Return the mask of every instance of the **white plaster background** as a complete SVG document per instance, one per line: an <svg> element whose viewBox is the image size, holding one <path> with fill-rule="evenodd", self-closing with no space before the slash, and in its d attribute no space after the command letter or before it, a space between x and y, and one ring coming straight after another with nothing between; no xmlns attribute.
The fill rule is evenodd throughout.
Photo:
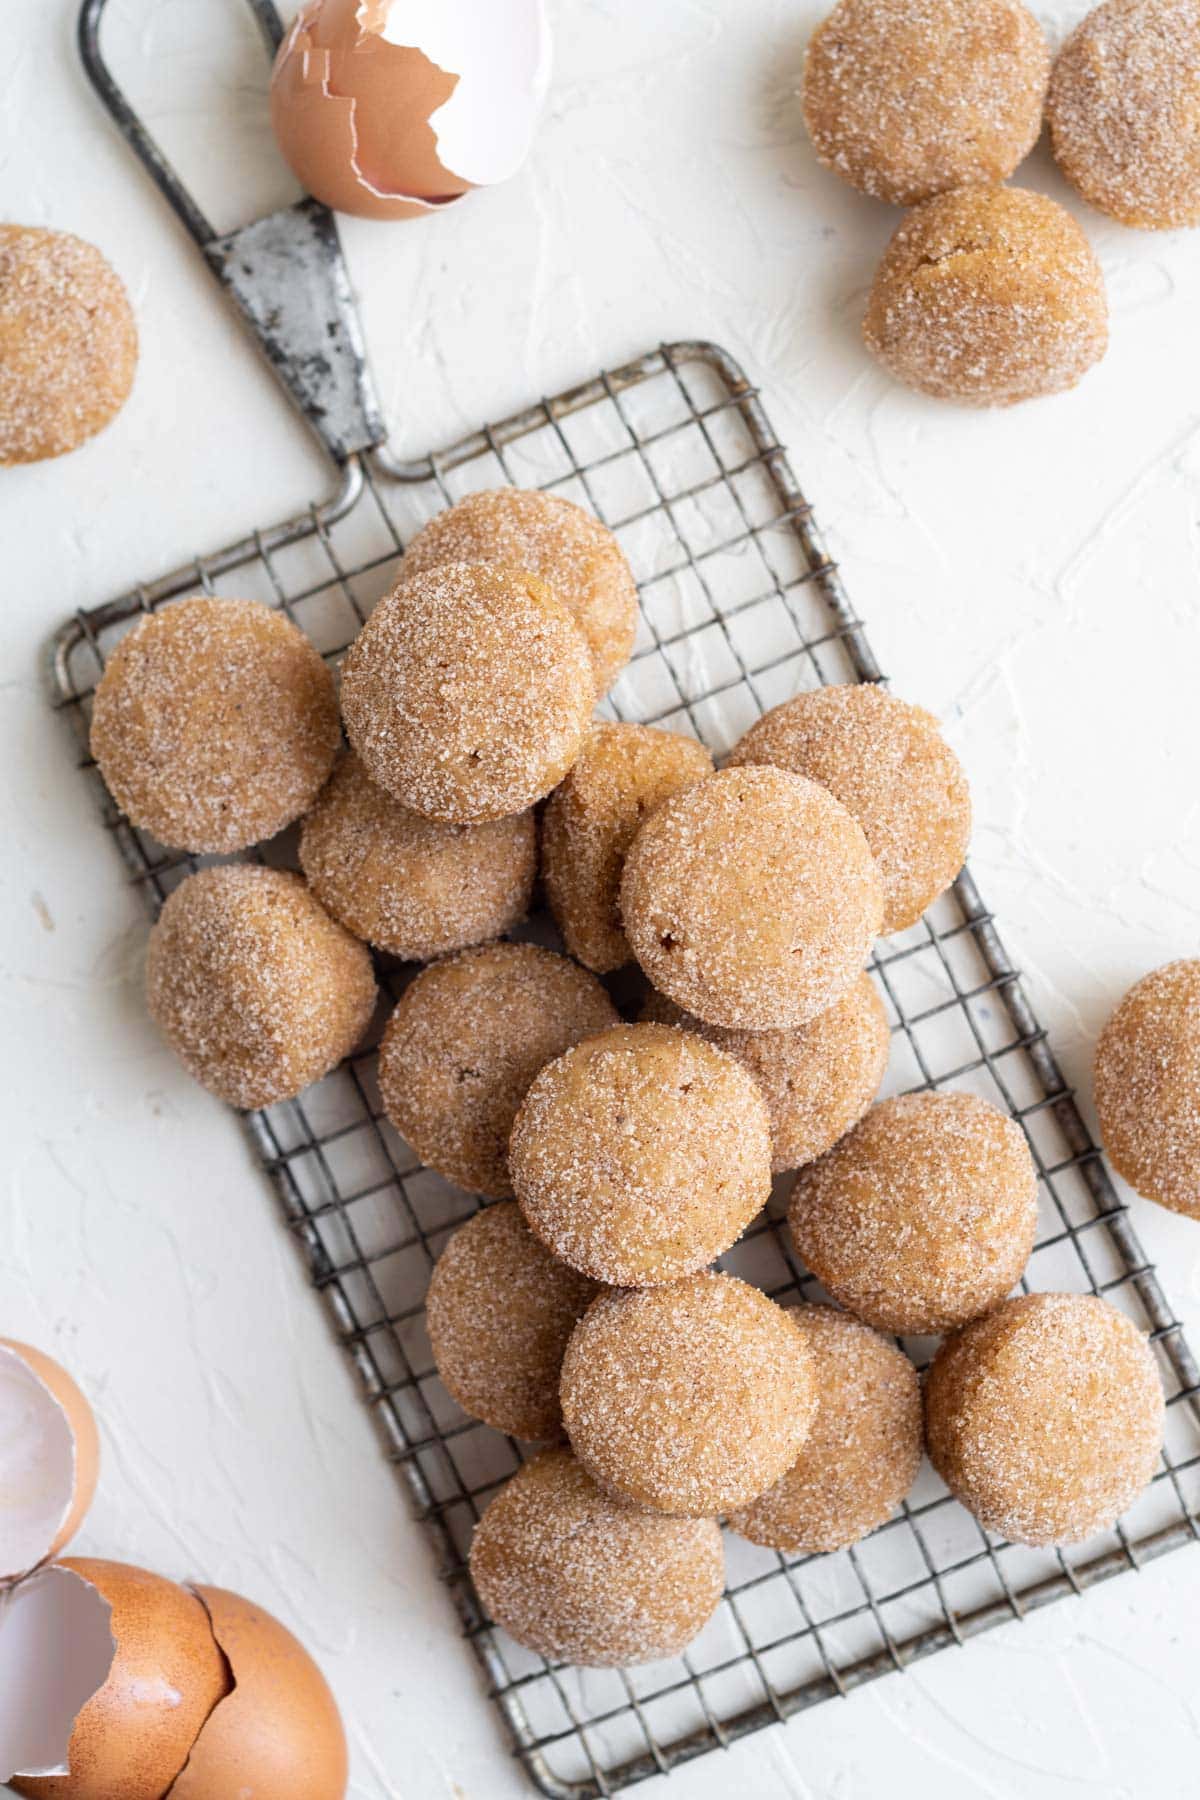
<svg viewBox="0 0 1200 1800"><path fill-rule="evenodd" d="M1073 396L1001 414L962 413L909 396L869 364L856 339L865 286L895 217L822 174L808 152L792 90L817 0L553 0L559 54L551 103L531 166L511 185L419 226L346 226L345 242L397 446L418 451L670 336L711 335L729 346L759 380L897 688L939 711L973 778L978 819L973 862L1071 1075L1086 1091L1093 1034L1122 988L1150 965L1196 950L1200 865L1197 753L1200 233L1147 237L1086 217L1110 285L1113 337L1108 359ZM132 287L144 341L137 391L115 427L79 455L0 480L1 919L0 1328L62 1356L94 1399L105 1435L103 1485L79 1547L247 1590L290 1621L322 1659L345 1709L354 1748L353 1800L501 1800L524 1791L349 1379L232 1119L184 1078L143 1020L138 981L146 925L100 832L38 682L41 643L67 611L308 503L328 476L183 236L96 105L73 59L73 0L4 0L0 31L0 216L75 229L100 243ZM1189 1552L817 1712L674 1777L672 1796L1099 1799L1194 1794L1200 1745L1200 1554ZM226 225L289 195L262 120L263 64L235 0L112 0L113 40L132 54L139 96ZM1200 1228L1138 1203L1138 1225L1180 1313L1200 1328ZM1040 9L1055 37L1084 9L1066 0ZM1042 150L1022 179L1065 196Z"/></svg>

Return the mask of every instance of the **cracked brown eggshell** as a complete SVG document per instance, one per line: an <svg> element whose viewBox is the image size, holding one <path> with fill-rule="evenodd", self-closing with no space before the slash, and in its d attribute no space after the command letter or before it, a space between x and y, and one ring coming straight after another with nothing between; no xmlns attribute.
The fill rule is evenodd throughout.
<svg viewBox="0 0 1200 1800"><path fill-rule="evenodd" d="M95 1493L99 1459L99 1438L90 1405L68 1372L39 1350L12 1340L0 1339L0 1583L21 1576L57 1555L76 1533Z"/></svg>

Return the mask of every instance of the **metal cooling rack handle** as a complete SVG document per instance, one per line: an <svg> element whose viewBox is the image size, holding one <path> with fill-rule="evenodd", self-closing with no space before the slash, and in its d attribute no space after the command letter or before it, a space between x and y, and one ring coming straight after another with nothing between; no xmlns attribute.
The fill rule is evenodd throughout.
<svg viewBox="0 0 1200 1800"><path fill-rule="evenodd" d="M79 17L78 42L86 73L126 139L202 251L212 271L236 301L283 384L330 454L340 463L385 441L386 429L366 357L365 345L333 214L311 197L223 236L216 233L113 78L100 46L100 25L109 0L84 0ZM282 40L283 26L272 0L247 0L271 56Z"/></svg>

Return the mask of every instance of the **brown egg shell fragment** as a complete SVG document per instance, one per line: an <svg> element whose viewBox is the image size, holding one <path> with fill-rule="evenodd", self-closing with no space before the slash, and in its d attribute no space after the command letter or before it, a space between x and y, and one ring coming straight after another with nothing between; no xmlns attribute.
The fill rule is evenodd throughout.
<svg viewBox="0 0 1200 1800"><path fill-rule="evenodd" d="M162 1800L182 1769L206 1721L230 1689L229 1670L199 1599L178 1584L130 1565L94 1559L66 1559L61 1565L92 1585L111 1607L110 1631L117 1647L106 1682L77 1715L70 1738L70 1775L16 1780L16 1792L41 1800Z"/></svg>
<svg viewBox="0 0 1200 1800"><path fill-rule="evenodd" d="M475 1532L470 1553L471 1575L483 1604L494 1621L521 1645L549 1659L591 1667L626 1667L680 1654L703 1628L719 1603L724 1586L724 1554L720 1530L714 1521L670 1518L628 1505L604 1492L568 1450L546 1450L518 1471L489 1504Z"/></svg>
<svg viewBox="0 0 1200 1800"><path fill-rule="evenodd" d="M920 1386L916 1370L898 1347L857 1319L829 1307L804 1305L790 1309L813 1354L818 1403L813 1425L797 1460L774 1486L727 1520L731 1529L755 1543L794 1554L830 1553L857 1542L890 1518L914 1483L922 1458L923 1438Z"/></svg>
<svg viewBox="0 0 1200 1800"><path fill-rule="evenodd" d="M430 118L454 91L458 77L441 70L417 49L392 45L356 22L359 0L317 0L298 15L278 51L270 89L271 124L283 155L306 190L337 211L375 220L404 220L428 216L459 199L471 186L442 167Z"/></svg>
<svg viewBox="0 0 1200 1800"><path fill-rule="evenodd" d="M16 1776L30 1778L67 1775L70 1737L78 1714L109 1680L116 1649L111 1632L111 1605L89 1582L59 1563L40 1568L4 1592L0 1614L0 1783Z"/></svg>
<svg viewBox="0 0 1200 1800"><path fill-rule="evenodd" d="M564 1421L575 1454L604 1489L634 1504L678 1517L716 1517L744 1506L772 1485L797 1460L819 1403L813 1361L805 1336L788 1313L756 1288L731 1276L708 1271L656 1288L601 1293L590 1307L569 1342L560 1381Z"/></svg>
<svg viewBox="0 0 1200 1800"><path fill-rule="evenodd" d="M67 1371L39 1349L0 1337L0 1581L21 1576L57 1555L76 1533L93 1499L98 1475L100 1447L95 1419L88 1401Z"/></svg>
<svg viewBox="0 0 1200 1800"><path fill-rule="evenodd" d="M542 1069L527 1092L515 1121L508 1150L511 1182L528 1225L553 1253L594 1280L613 1286L646 1287L672 1282L708 1266L734 1243L771 1196L770 1115L756 1082L744 1064L696 1036L653 1024L619 1025L588 1038Z"/></svg>
<svg viewBox="0 0 1200 1800"><path fill-rule="evenodd" d="M210 1622L212 1637L230 1671L232 1686L201 1727L186 1764L170 1789L169 1800L208 1800L250 1793L257 1800L344 1800L348 1779L348 1754L343 1723L329 1685L306 1649L280 1622L252 1602L220 1588L196 1585L190 1590Z"/></svg>
<svg viewBox="0 0 1200 1800"><path fill-rule="evenodd" d="M706 1025L663 996L652 992L643 1007L642 1020L676 1026L696 1034L745 1063L759 1085L770 1113L773 1173L804 1167L833 1147L865 1114L885 1077L890 1048L890 1032L883 1003L871 977L865 972L845 995L807 1024L785 1031L741 1031Z"/></svg>
<svg viewBox="0 0 1200 1800"><path fill-rule="evenodd" d="M1189 1217L1200 1218L1200 959L1181 959L1149 972L1126 993L1101 1031L1095 1055L1094 1092L1102 1144L1114 1168L1141 1196Z"/></svg>
<svg viewBox="0 0 1200 1800"><path fill-rule="evenodd" d="M435 1364L444 1386L464 1411L500 1431L530 1441L556 1439L562 1430L559 1384L562 1360L572 1331L597 1292L596 1284L554 1257L530 1231L514 1201L502 1201L483 1210L454 1233L438 1257L426 1296L425 1319Z"/></svg>
<svg viewBox="0 0 1200 1800"><path fill-rule="evenodd" d="M985 1528L1013 1541L1036 1546L1079 1542L1110 1526L1135 1501L1157 1469L1163 1433L1164 1399L1160 1374L1147 1339L1124 1314L1094 1295L1037 1292L1008 1300L944 1341L925 1378L926 1441L931 1461L952 1492Z"/></svg>

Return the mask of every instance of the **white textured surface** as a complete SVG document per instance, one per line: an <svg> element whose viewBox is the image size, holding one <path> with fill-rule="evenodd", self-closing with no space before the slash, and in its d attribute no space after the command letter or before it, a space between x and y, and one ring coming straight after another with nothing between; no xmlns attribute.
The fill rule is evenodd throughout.
<svg viewBox="0 0 1200 1800"><path fill-rule="evenodd" d="M418 226L348 226L345 237L376 367L400 448L420 449L671 335L715 336L759 378L891 676L944 717L976 788L975 867L1072 1077L1086 1086L1094 1031L1127 981L1168 956L1195 952L1200 901L1200 802L1196 792L1200 426L1195 380L1200 234L1142 237L1087 217L1111 287L1113 348L1075 396L997 416L958 413L906 395L873 369L856 341L864 288L894 217L815 168L791 91L816 5L777 0L558 0L556 84L532 166L511 185ZM353 1734L355 1800L498 1800L521 1793L442 1594L234 1122L184 1079L143 1020L138 981L146 925L100 832L37 680L40 645L65 612L309 501L327 476L189 245L93 101L72 56L73 0L6 0L0 99L0 212L18 221L74 228L99 242L131 285L144 338L134 399L111 432L70 460L0 476L5 568L0 609L2 1007L0 1331L37 1342L71 1365L101 1414L105 1456L100 1493L79 1548L241 1588L294 1624L330 1672ZM1199 1745L1200 1555L1191 1551L697 1765L648 1795L1012 1797L1105 1800L1193 1794ZM135 87L171 147L206 169L201 198L236 190L244 204L214 210L225 225L288 193L260 123L263 64L235 0L112 0L113 40L150 53ZM1200 1228L1139 1203L1136 1221L1180 1312L1200 1328ZM1042 151L1022 178L1063 193ZM1043 9L1056 34L1083 9L1067 1Z"/></svg>

